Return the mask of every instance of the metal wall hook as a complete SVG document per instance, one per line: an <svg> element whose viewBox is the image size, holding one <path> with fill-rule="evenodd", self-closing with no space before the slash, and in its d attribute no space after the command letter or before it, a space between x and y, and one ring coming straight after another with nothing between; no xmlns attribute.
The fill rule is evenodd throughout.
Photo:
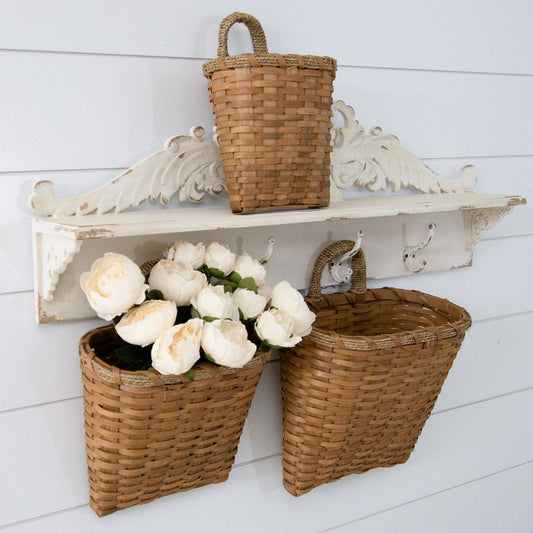
<svg viewBox="0 0 533 533"><path fill-rule="evenodd" d="M407 246L404 250L403 259L406 269L411 272L416 273L423 271L428 261L424 258L418 258L417 252L426 247L433 239L436 227L436 224L430 223L428 227L428 234L425 240L420 244L411 246Z"/></svg>
<svg viewBox="0 0 533 533"><path fill-rule="evenodd" d="M260 259L260 263L264 265L265 264L269 261L272 256L274 248L274 245L276 241L275 237L271 236L269 236L267 240L267 248L265 253L265 257L261 260Z"/></svg>
<svg viewBox="0 0 533 533"><path fill-rule="evenodd" d="M353 273L351 266L351 260L357 253L360 250L364 234L360 229L357 234L357 238L353 249L341 256L336 258L330 262L329 267L330 274L333 280L337 283L344 283L349 281Z"/></svg>

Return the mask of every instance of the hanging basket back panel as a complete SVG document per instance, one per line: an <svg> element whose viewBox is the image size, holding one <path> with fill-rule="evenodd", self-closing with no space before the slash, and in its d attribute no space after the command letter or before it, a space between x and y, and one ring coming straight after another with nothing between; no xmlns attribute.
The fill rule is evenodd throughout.
<svg viewBox="0 0 533 533"><path fill-rule="evenodd" d="M149 502L159 497L226 480L233 464L239 441L255 390L268 356L267 352L259 352L243 369L231 369L203 363L196 367L195 379L191 381L186 376L163 376L154 372L130 372L121 370L105 362L112 359L113 350L120 345L112 326L89 331L79 342L84 393L86 445L91 507L100 516L135 505Z"/></svg>
<svg viewBox="0 0 533 533"><path fill-rule="evenodd" d="M317 261L308 304L317 316L312 333L293 349L283 351L281 359L283 417L283 472L285 488L296 497L324 483L334 481L348 474L365 472L370 469L403 463L408 459L431 411L471 322L466 310L443 299L419 292L389 288L366 290L366 278L363 252L359 252L353 263L354 274L351 291L327 295L320 295L319 275L332 256L330 250ZM350 250L354 242L342 241L342 254Z"/></svg>

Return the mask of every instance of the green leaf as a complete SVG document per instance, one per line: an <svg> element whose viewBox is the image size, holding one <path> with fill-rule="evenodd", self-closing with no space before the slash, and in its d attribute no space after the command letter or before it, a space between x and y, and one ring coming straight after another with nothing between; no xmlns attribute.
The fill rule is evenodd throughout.
<svg viewBox="0 0 533 533"><path fill-rule="evenodd" d="M242 280L242 276L238 273L234 271L228 276L228 278L229 280L237 284Z"/></svg>
<svg viewBox="0 0 533 533"><path fill-rule="evenodd" d="M216 364L215 360L208 354L204 351L204 353L203 354L206 359L211 362Z"/></svg>
<svg viewBox="0 0 533 533"><path fill-rule="evenodd" d="M246 320L244 314L240 308L238 308L239 316L240 321L244 323L246 322Z"/></svg>
<svg viewBox="0 0 533 533"><path fill-rule="evenodd" d="M143 348L139 346L129 344L115 350L115 353L118 359L126 364L126 370L134 371L141 370L147 370L151 364L151 357L150 353L151 347L149 346Z"/></svg>
<svg viewBox="0 0 533 533"><path fill-rule="evenodd" d="M192 367L188 372L184 373L185 376L191 380L194 380L195 371Z"/></svg>
<svg viewBox="0 0 533 533"><path fill-rule="evenodd" d="M219 278L223 278L224 277L224 273L220 270L215 268L207 268L208 273L212 276Z"/></svg>
<svg viewBox="0 0 533 533"><path fill-rule="evenodd" d="M254 278L250 277L249 277L241 279L238 285L240 289L241 288L253 291L253 292L258 293L258 288Z"/></svg>
<svg viewBox="0 0 533 533"><path fill-rule="evenodd" d="M152 289L146 293L146 300L163 300L165 299L162 292L160 290Z"/></svg>
<svg viewBox="0 0 533 533"><path fill-rule="evenodd" d="M115 316L112 320L115 325L119 323L123 315L119 315Z"/></svg>
<svg viewBox="0 0 533 533"><path fill-rule="evenodd" d="M227 293L228 292L234 292L238 287L237 283L230 281L226 279L222 279L215 283L215 287L219 285L224 287L224 291Z"/></svg>
<svg viewBox="0 0 533 533"><path fill-rule="evenodd" d="M209 316L205 316L201 318L207 322L212 322L216 320L218 320L218 318Z"/></svg>

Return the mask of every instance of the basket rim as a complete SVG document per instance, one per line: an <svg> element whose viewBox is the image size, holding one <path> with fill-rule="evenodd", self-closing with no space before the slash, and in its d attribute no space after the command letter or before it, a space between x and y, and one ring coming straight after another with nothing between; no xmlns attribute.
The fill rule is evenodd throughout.
<svg viewBox="0 0 533 533"><path fill-rule="evenodd" d="M338 334L332 330L313 326L310 334L303 340L330 347L339 346L339 341L345 349L369 351L394 348L399 346L414 345L436 340L448 339L464 334L472 324L471 316L464 308L453 303L446 299L424 293L420 291L394 288L390 287L384 287L377 289L368 289L364 295L360 295L361 299L360 303L366 303L390 301L417 303L450 314L452 310L459 315L458 319L442 325L431 327L427 326L414 330L408 330L396 333L371 335L348 335ZM328 307L322 303L305 298L312 310ZM344 291L323 296L327 297L342 294L348 294L353 298L355 293ZM375 298L385 291L390 296L386 298ZM443 306L437 308L436 303ZM432 303L427 302L429 297Z"/></svg>
<svg viewBox="0 0 533 533"><path fill-rule="evenodd" d="M262 53L248 53L222 57L209 60L203 63L202 67L204 76L209 77L214 73L218 71L250 67L256 68L269 67L282 68L286 69L291 68L331 71L333 75L337 69L337 60L328 56L305 55L295 54Z"/></svg>
<svg viewBox="0 0 533 533"><path fill-rule="evenodd" d="M184 384L213 379L218 379L222 376L236 374L244 371L253 370L264 366L271 354L271 349L263 348L259 349L250 361L241 368L232 368L201 361L193 366L195 372L194 381L183 375L164 375L156 371L134 371L122 370L107 363L97 356L92 349L90 342L92 337L110 330L114 330L114 325L110 324L93 329L87 332L80 338L79 345L80 362L85 368L89 368L102 379L110 383L140 387L151 387L163 385Z"/></svg>

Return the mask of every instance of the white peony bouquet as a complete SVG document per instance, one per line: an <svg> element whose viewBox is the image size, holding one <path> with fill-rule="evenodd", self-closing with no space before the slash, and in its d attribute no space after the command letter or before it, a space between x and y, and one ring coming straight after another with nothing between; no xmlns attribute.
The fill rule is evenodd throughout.
<svg viewBox="0 0 533 533"><path fill-rule="evenodd" d="M294 347L311 330L315 315L310 311L301 294L285 280L271 288L266 285L266 271L262 263L245 254L236 257L227 246L214 242L208 245L179 241L168 248L164 257L151 270L147 282L139 267L127 257L117 253L107 253L93 263L90 271L81 276L80 283L90 305L99 317L114 321L117 334L125 341L126 345L116 350L116 354L128 370L146 370L152 368L163 374L186 374L190 379L194 379L193 365L202 357L215 364L236 368L244 366L263 345L272 348Z"/></svg>

